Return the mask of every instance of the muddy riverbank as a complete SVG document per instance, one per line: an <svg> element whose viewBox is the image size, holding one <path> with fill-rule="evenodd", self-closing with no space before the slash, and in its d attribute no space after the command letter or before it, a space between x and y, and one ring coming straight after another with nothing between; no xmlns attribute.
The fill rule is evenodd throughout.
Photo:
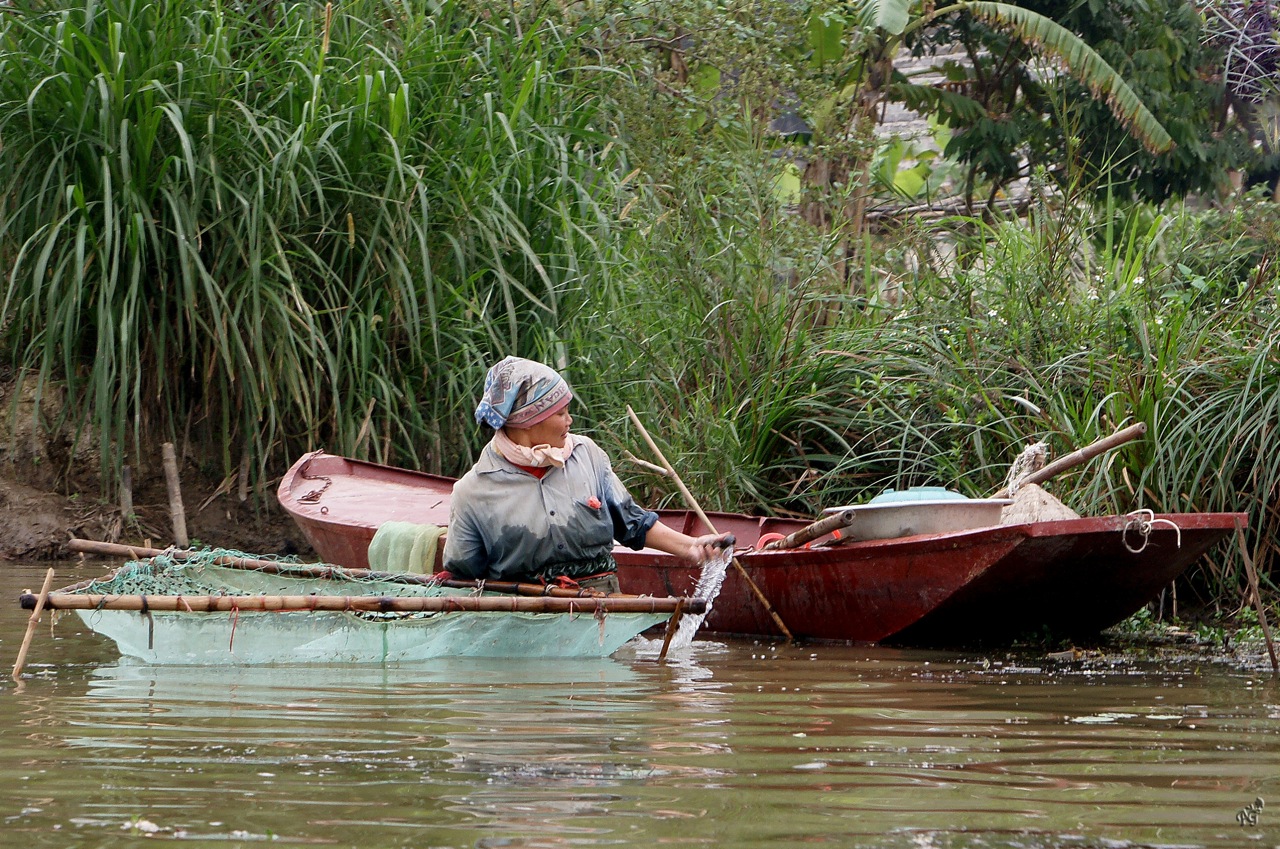
<svg viewBox="0 0 1280 849"><path fill-rule="evenodd" d="M173 541L168 497L162 484L148 483L135 492L132 515L125 517L119 505L101 497L96 481L90 480L87 486L66 491L40 483L40 474L8 463L0 476L0 506L5 518L0 524L0 560L44 560L76 557L64 547L72 536L107 541L151 542L162 547ZM252 496L242 503L235 492L220 492L223 483L192 474L183 479L183 497L188 535L193 541L260 554L308 554L311 550L293 523L270 497Z"/></svg>
<svg viewBox="0 0 1280 849"><path fill-rule="evenodd" d="M101 458L92 441L76 435L66 420L65 400L58 387L46 387L37 399L34 381L16 381L10 373L0 377L0 464L0 560L48 560L74 557L64 546L72 536L107 541L150 542L161 547L173 543L174 533L159 444L149 447L132 463L130 505L114 482L104 487L101 475ZM185 519L189 540L259 554L306 554L311 552L302 535L275 501L272 480L242 494L236 475L227 476L198 460L198 446L188 445L179 447L178 460Z"/></svg>

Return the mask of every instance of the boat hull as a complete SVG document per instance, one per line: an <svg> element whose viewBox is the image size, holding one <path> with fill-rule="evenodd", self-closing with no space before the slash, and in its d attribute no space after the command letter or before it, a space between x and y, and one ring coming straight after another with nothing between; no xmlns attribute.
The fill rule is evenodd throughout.
<svg viewBox="0 0 1280 849"><path fill-rule="evenodd" d="M1145 535L1142 531L1144 517L1126 515L1086 518L1014 526L1023 539L1015 549L908 629L895 636L897 642L930 645L1004 641L1010 637L1039 631L1068 636L1086 636L1123 621L1151 601L1209 549L1247 523L1247 514L1230 513L1158 514Z"/></svg>
<svg viewBox="0 0 1280 849"><path fill-rule="evenodd" d="M814 639L865 642L883 642L921 619L1008 554L1019 541L1015 534L996 533L959 542L949 534L794 551L746 551L735 558L742 571L731 569L703 627L714 632L746 635L783 636L780 628L750 585L754 583L793 636ZM659 551L615 551L621 585L629 592L658 595L688 593L697 582L701 569ZM662 516L669 524L680 524L681 514Z"/></svg>
<svg viewBox="0 0 1280 849"><path fill-rule="evenodd" d="M449 508L454 479L312 451L295 463L282 479L277 492L278 501L291 516L311 545L326 562L351 568L369 568L368 547L382 522L395 521L446 526L449 519Z"/></svg>
<svg viewBox="0 0 1280 849"><path fill-rule="evenodd" d="M737 560L793 634L820 639L935 645L1005 642L1032 633L1088 636L1124 620L1147 604L1202 555L1246 520L1244 514L1158 514L1145 536L1136 528L1145 520L1121 515L991 527L951 533L852 543L791 552L747 552ZM698 569L658 552L616 552L620 579L629 592L679 595L697 582ZM781 636L781 631L741 575L731 572L705 624L709 630L748 635ZM695 520L682 526L697 533L702 525Z"/></svg>
<svg viewBox="0 0 1280 849"><path fill-rule="evenodd" d="M1030 632L1094 633L1135 613L1212 546L1248 521L1244 513L1159 515L1145 537L1134 530L1135 516L1113 516L992 527L889 539L848 542L822 538L806 549L769 552L754 550L763 534L791 534L808 524L803 520L711 513L716 530L736 535L741 571L731 569L702 629L712 632L772 637L783 633L742 574L748 575L795 637L862 642L959 643L1007 639ZM368 567L367 546L382 521L446 524L453 480L319 453L301 458L281 481L278 496L322 559L348 567ZM650 549L636 551L615 548L620 582L626 593L685 596L695 588L700 569L670 555ZM710 532L692 510L659 510L663 523L690 535ZM298 494L315 486L316 476L332 478L332 485L317 502L299 504Z"/></svg>

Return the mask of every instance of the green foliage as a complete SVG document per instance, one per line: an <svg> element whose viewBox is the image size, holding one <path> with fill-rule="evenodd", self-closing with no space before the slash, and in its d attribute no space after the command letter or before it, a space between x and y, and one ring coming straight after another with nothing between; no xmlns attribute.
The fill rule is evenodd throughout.
<svg viewBox="0 0 1280 849"><path fill-rule="evenodd" d="M498 353L542 351L561 317L583 298L581 275L607 274L610 264L609 222L597 200L614 173L609 143L596 129L598 95L581 78L573 35L547 20L519 32L461 4L345 4L336 11L310 2L272 5L258 12L220 5L108 0L68 8L20 7L0 18L0 251L7 273L3 311L7 347L18 364L46 382L67 380L71 423L97 432L107 473L148 439L184 436L217 446L226 470L248 453L260 469L307 444L413 459L425 442L432 465L457 470L467 455L470 431L437 430L473 392L476 371Z"/></svg>
<svg viewBox="0 0 1280 849"><path fill-rule="evenodd" d="M933 39L963 43L973 60L967 72L969 92L986 107L978 117L957 116L957 135L948 153L974 165L977 172L1002 185L1018 172L1009 157L1024 158L1033 166L1044 166L1062 182L1127 197L1157 200L1223 187L1227 169L1252 159L1239 129L1222 126L1223 92L1215 80L1222 66L1221 53L1206 44L1196 7L1178 0L1130 1L1115 3L1042 2L1023 5L1075 35L1075 43L1090 45L1100 61L1133 89L1120 99L1099 96L1098 86L1083 75L1055 73L1052 67L1028 74L1026 48L1010 39L1005 23L986 15L981 24L949 20ZM1134 131L1134 113L1114 108L1121 102L1142 105L1162 128L1164 145Z"/></svg>

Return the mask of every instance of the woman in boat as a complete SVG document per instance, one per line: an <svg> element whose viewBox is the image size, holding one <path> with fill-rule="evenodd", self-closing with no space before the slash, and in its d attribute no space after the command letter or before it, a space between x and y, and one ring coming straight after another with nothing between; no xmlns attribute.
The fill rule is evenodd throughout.
<svg viewBox="0 0 1280 849"><path fill-rule="evenodd" d="M659 523L657 514L636 504L612 469L608 456L589 438L570 432L572 391L561 375L546 365L523 358L507 357L489 370L475 415L478 422L494 428L494 435L471 470L454 487L442 568L455 578L570 584L606 592L620 591L612 551L615 540L635 550L648 546L701 564L717 554L729 543L726 535L691 537Z"/></svg>

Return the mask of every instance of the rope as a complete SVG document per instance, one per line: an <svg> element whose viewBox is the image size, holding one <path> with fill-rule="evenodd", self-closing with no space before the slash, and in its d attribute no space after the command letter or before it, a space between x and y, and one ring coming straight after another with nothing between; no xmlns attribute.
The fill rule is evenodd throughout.
<svg viewBox="0 0 1280 849"><path fill-rule="evenodd" d="M234 639L240 612L238 605L233 604L231 620L231 626L228 644L228 651L234 653Z"/></svg>
<svg viewBox="0 0 1280 849"><path fill-rule="evenodd" d="M1024 480L1029 476L1044 466L1048 456L1047 442L1040 441L1035 443L1027 445L1011 465L1005 483L1005 489L1010 497L1014 496Z"/></svg>
<svg viewBox="0 0 1280 849"><path fill-rule="evenodd" d="M312 504L318 502L325 492L332 484L332 479L327 476L309 474L309 468L311 460L322 451L316 451L311 454L306 463L300 470L300 475L303 479L311 481L323 481L323 485L302 495L297 499L301 503ZM327 507L322 511L327 513Z"/></svg>
<svg viewBox="0 0 1280 849"><path fill-rule="evenodd" d="M1172 528L1176 535L1176 547L1181 548L1181 535L1180 528L1171 520L1160 518L1156 518L1152 510L1143 508L1126 515L1126 523L1122 532L1122 539L1126 548L1130 553L1137 554L1145 550L1149 542L1150 535L1155 526L1164 525ZM1131 530L1136 530L1141 538L1141 544L1135 548L1129 541L1129 534Z"/></svg>

